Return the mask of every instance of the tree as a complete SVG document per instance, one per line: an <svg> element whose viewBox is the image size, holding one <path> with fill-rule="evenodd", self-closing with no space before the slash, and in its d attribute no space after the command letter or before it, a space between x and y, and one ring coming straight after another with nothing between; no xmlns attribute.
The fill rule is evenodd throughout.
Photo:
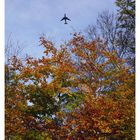
<svg viewBox="0 0 140 140"><path fill-rule="evenodd" d="M125 54L128 55L129 61L130 59L129 64L133 65L134 68L135 62L135 0L116 0L116 4L118 7L118 17L119 25L118 29L119 27L118 34L118 41L120 46L125 49Z"/></svg>
<svg viewBox="0 0 140 140"><path fill-rule="evenodd" d="M72 39L67 43L69 44L62 45L60 49L56 49L52 42L48 41L43 37L39 38L41 43L45 49L44 54L46 55L41 58L37 59L31 57L27 58L26 63L21 63L21 61L14 56L9 66L10 72L11 70L9 83L6 83L6 134L7 138L18 139L53 139L106 139L134 139L135 129L135 119L134 108L135 104L134 83L134 71L131 70L131 65L127 65L127 59L119 57L115 49L108 49L105 41L100 38L88 41L84 35L75 33ZM9 114L12 116L9 118Z"/></svg>
<svg viewBox="0 0 140 140"><path fill-rule="evenodd" d="M16 80L16 85L17 90L20 90L22 96L24 96L24 99L26 107L25 107L22 115L25 117L22 121L25 127L25 132L22 138L29 139L40 139L46 137L51 139L54 129L59 128L63 120L59 118L57 118L57 114L62 114L62 112L66 112L69 110L79 102L79 100L74 101L78 94L77 92L72 91L72 87L76 86L72 79L74 75L75 71L74 66L69 53L66 47L63 47L59 50L56 49L50 41L46 41L42 36L40 39L41 44L44 46L45 50L44 52L46 56L39 59L27 58L26 63L18 65L20 61L15 57L11 60L15 63L10 64L12 67L14 75L16 78L12 77L11 81ZM8 82L7 85L14 90L14 87ZM7 95L6 95L8 99L13 101L14 99ZM15 97L17 93L10 91L10 94L13 94ZM7 117L7 123L11 124ZM72 94L77 93L73 98ZM15 119L15 124L18 123ZM18 86L18 84L23 86ZM22 100L19 101L22 103ZM10 111L13 112L13 110Z"/></svg>
<svg viewBox="0 0 140 140"><path fill-rule="evenodd" d="M116 0L116 5L117 5L119 9L118 8L119 19L117 19L121 22L120 26L123 28L126 28L133 31L134 33L135 29L135 0Z"/></svg>
<svg viewBox="0 0 140 140"><path fill-rule="evenodd" d="M77 67L78 73L79 88L82 92L81 96L85 95L82 104L81 104L71 112L68 112L65 117L66 119L65 123L62 127L57 133L65 134L59 138L61 139L106 139L135 139L135 115L134 111L135 105L135 93L134 95L135 90L134 86L135 80L134 73L132 73L129 67L125 65L125 60L118 57L115 51L110 52L102 41L98 42L96 41L86 42L84 36L78 35L76 33L70 43L73 46L71 50L75 55L75 57L78 57L75 62Z"/></svg>
<svg viewBox="0 0 140 140"><path fill-rule="evenodd" d="M26 105L26 101L24 98L23 90L22 90L24 85L20 83L18 78L17 75L17 74L22 67L22 60L18 58L21 57L21 52L23 51L22 46L17 40L16 44L12 39L11 35L10 35L6 43L5 50L5 129L6 139L21 139L26 131L26 126L24 125L25 113L25 111L24 113L27 103Z"/></svg>
<svg viewBox="0 0 140 140"><path fill-rule="evenodd" d="M6 65L5 70L5 81L6 79L5 86L5 129L6 139L20 139L24 134L26 130L26 126L24 124L25 115L24 111L26 107L26 101L24 98L23 92L22 90L23 84L19 83L19 79L18 81L16 72L22 67L21 61L19 60L14 56L11 61L10 60L11 65ZM8 78L7 76L8 73ZM10 73L9 71L10 69Z"/></svg>
<svg viewBox="0 0 140 140"><path fill-rule="evenodd" d="M126 56L128 60L129 58L128 65L133 65L133 69L134 69L135 59L135 1L118 0L117 2L116 0L116 6L117 4L118 8L117 14L110 13L109 11L103 11L103 12L99 14L96 25L89 26L86 31L88 34L88 38L90 38L90 40L95 39L101 38L105 41L107 49L108 48L111 52L111 48L112 50L116 50L117 52L118 57L122 58L126 58Z"/></svg>
<svg viewBox="0 0 140 140"><path fill-rule="evenodd" d="M24 44L19 41L15 41L13 38L13 36L11 33L6 41L5 50L5 64L7 65L11 62L9 62L12 57L15 56L18 58L20 58L24 59L25 57L23 53L24 49Z"/></svg>

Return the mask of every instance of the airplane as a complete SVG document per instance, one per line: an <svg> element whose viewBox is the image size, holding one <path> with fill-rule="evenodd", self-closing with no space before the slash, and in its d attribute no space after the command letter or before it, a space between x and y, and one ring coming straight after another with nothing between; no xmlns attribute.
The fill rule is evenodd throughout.
<svg viewBox="0 0 140 140"><path fill-rule="evenodd" d="M63 19L64 21L65 19L65 23L63 24L67 24L66 20L67 21L68 20L72 21L65 15L67 14L64 14L64 17L60 20L62 21Z"/></svg>

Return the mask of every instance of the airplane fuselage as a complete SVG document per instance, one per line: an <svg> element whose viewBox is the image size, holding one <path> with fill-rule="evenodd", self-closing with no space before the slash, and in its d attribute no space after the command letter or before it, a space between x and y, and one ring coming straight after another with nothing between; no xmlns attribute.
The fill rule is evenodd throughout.
<svg viewBox="0 0 140 140"><path fill-rule="evenodd" d="M63 19L65 20L65 23L63 24L67 24L67 19Z"/></svg>

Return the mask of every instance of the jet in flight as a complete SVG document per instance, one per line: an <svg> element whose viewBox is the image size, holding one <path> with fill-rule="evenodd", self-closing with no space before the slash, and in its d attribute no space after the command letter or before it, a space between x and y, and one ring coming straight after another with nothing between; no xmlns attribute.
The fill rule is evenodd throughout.
<svg viewBox="0 0 140 140"><path fill-rule="evenodd" d="M64 17L60 20L62 21L63 19L64 21L65 19L65 23L63 24L67 24L66 20L67 21L68 20L72 21L65 15L67 14L64 14Z"/></svg>

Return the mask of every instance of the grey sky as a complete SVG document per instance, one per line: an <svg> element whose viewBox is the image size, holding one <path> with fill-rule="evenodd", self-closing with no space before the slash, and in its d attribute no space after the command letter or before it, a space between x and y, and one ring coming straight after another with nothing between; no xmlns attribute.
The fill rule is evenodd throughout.
<svg viewBox="0 0 140 140"><path fill-rule="evenodd" d="M6 38L8 37L11 32L16 40L18 40L21 42L25 42L26 46L27 46L25 50L30 54L34 56L40 55L42 51L38 45L39 37L43 33L52 40L57 43L60 43L70 38L70 32L71 34L74 30L78 31L83 30L89 25L94 24L98 15L98 13L102 12L104 10L115 11L115 3L114 5L115 0L11 0L6 0ZM66 15L72 20L65 25L63 21L62 22L60 21L64 14L64 13L68 14Z"/></svg>

